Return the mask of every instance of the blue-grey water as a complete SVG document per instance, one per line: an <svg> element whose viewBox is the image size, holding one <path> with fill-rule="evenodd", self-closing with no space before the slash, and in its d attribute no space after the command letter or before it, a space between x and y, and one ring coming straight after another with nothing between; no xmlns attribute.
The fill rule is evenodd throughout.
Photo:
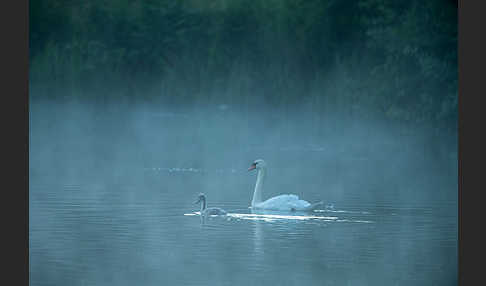
<svg viewBox="0 0 486 286"><path fill-rule="evenodd" d="M353 197L326 203L324 210L308 214L269 213L252 213L249 207L253 184L241 184L232 189L213 191L205 189L209 205L223 208L230 213L227 217L213 217L203 221L197 213L199 206L193 204L204 180L217 175L218 170L200 170L188 168L146 168L138 172L139 181L112 177L77 180L59 180L54 176L39 176L30 180L29 215L30 249L30 285L288 285L457 285L457 203L443 200L423 203L406 204L395 201L369 203ZM325 198L325 190L318 192L311 189L295 191L301 198L311 201ZM245 175L251 183L255 177L241 170L227 169L219 172L230 179ZM270 191L262 196L266 198L279 193Z"/></svg>
<svg viewBox="0 0 486 286"><path fill-rule="evenodd" d="M354 120L329 117L319 127L303 112L294 117L279 117L272 113L217 113L224 111L173 113L152 113L138 106L43 103L31 102L29 148L29 249L30 285L275 285L457 285L457 154L452 137L434 141L428 132L415 129L407 133L399 127L361 118ZM257 174L246 171L254 159L264 158L269 168L262 199L290 192L310 202L325 201L325 210L308 214L268 213L252 213L249 207ZM194 204L200 191L206 194L209 207L222 207L230 214L224 218L215 217L202 222L197 213L199 206Z"/></svg>

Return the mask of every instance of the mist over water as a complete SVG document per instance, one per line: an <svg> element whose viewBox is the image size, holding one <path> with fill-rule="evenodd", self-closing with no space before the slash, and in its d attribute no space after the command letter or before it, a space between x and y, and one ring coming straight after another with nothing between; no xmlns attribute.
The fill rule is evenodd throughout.
<svg viewBox="0 0 486 286"><path fill-rule="evenodd" d="M85 102L72 100L63 102L32 101L30 111L30 269L32 285L132 285L136 284L205 285L236 285L278 283L282 285L453 285L457 279L457 201L456 152L444 139L444 152L431 153L442 145L429 141L425 131L417 130L408 134L400 134L399 127L373 120L325 115L329 127L313 128L311 115L302 110L284 116L270 107L260 110L241 111L232 106L205 106L201 108L169 108L162 105ZM256 158L263 158L268 163L268 178L262 199L281 194L295 194L309 202L324 201L325 209L311 214L253 214L249 208L256 177L246 169ZM202 225L194 202L199 192L207 194L208 205L222 207L230 213L229 218L212 218Z"/></svg>
<svg viewBox="0 0 486 286"><path fill-rule="evenodd" d="M218 109L218 106L179 110L154 105L83 102L51 103L47 102L31 102L30 135L30 177L35 180L50 176L59 183L74 183L87 179L100 182L115 181L121 184L135 183L149 184L165 173L174 177L190 175L202 178L197 188L184 191L209 193L217 198L239 199L251 197L255 176L245 171L254 159L262 158L269 164L269 179L265 190L267 198L277 193L316 194L324 201L339 202L352 198L371 204L425 204L437 201L455 201L457 189L457 155L454 141L446 137L439 141L430 140L425 130L416 130L403 134L400 125L386 124L364 118L339 117L335 115L323 116L324 127L314 127L311 116L303 110L284 116L272 110L242 112Z"/></svg>

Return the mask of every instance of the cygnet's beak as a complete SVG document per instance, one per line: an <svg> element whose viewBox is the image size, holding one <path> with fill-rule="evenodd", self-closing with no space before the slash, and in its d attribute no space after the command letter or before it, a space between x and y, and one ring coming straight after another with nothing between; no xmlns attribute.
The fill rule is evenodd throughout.
<svg viewBox="0 0 486 286"><path fill-rule="evenodd" d="M200 203L201 199L199 199L195 202L193 203L196 204Z"/></svg>
<svg viewBox="0 0 486 286"><path fill-rule="evenodd" d="M256 169L256 164L255 163L251 165L248 169L248 171L250 171Z"/></svg>

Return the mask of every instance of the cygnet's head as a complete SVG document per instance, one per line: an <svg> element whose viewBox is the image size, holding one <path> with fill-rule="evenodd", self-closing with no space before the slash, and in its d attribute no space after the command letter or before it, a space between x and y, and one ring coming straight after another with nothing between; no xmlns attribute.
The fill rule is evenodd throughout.
<svg viewBox="0 0 486 286"><path fill-rule="evenodd" d="M201 202L201 201L205 201L206 199L205 195L204 193L200 193L198 196L198 200L194 203L197 204Z"/></svg>
<svg viewBox="0 0 486 286"><path fill-rule="evenodd" d="M258 160L255 160L249 168L248 171L250 171L256 169L260 169L266 167L266 165L265 161L261 159L256 159Z"/></svg>

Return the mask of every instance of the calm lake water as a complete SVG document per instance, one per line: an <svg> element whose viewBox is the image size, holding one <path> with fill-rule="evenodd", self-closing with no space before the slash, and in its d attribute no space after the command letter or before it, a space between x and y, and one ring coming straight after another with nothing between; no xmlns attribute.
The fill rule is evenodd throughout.
<svg viewBox="0 0 486 286"><path fill-rule="evenodd" d="M213 193L207 189L208 205L222 207L230 213L227 218L215 217L202 221L196 212L200 206L193 204L199 191L198 185L204 176L190 170L175 172L164 170L156 172L146 172L144 180L135 181L87 179L56 183L56 178L30 178L30 285L302 285L457 285L457 202L440 202L408 205L397 202L364 203L358 199L347 198L338 202L328 202L324 210L310 214L254 213L248 208L254 185L248 184L241 190L227 190L228 194L238 192L238 196L225 196L223 192ZM327 198L321 193L303 191L298 193L304 199L311 201ZM264 198L279 194L267 192Z"/></svg>

